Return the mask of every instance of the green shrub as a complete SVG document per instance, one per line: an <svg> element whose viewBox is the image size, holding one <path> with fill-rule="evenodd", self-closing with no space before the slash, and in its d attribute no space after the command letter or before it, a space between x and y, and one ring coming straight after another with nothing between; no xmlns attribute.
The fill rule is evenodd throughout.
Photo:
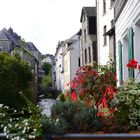
<svg viewBox="0 0 140 140"><path fill-rule="evenodd" d="M32 70L28 63L15 56L11 56L10 54L4 53L0 53L0 103L17 109L21 109L24 106L26 106L26 101L22 98L20 93L24 94L30 101L34 101L34 86Z"/></svg>
<svg viewBox="0 0 140 140"><path fill-rule="evenodd" d="M67 125L63 119L54 119L46 117L45 120L44 118L42 122L43 126L45 132L43 132L51 135L63 135L67 129Z"/></svg>
<svg viewBox="0 0 140 140"><path fill-rule="evenodd" d="M99 120L97 116L96 115L96 110L92 107L87 108L84 103L78 102L71 102L67 101L65 102L59 102L53 105L51 112L52 112L52 118L55 119L59 119L64 121L67 127L67 131L64 133L68 132L72 132L76 133L81 132L94 132L94 131L99 129L101 125Z"/></svg>
<svg viewBox="0 0 140 140"><path fill-rule="evenodd" d="M114 99L112 104L117 107L117 110L115 114L114 114L116 122L117 125L120 130L123 131L134 129L140 130L140 83L136 83L133 79L130 79L126 81L123 86L118 89L118 94L116 94L115 99Z"/></svg>

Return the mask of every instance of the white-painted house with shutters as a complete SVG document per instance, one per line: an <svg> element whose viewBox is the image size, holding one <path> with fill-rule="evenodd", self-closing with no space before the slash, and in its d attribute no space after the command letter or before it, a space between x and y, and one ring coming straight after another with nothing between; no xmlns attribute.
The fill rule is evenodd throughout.
<svg viewBox="0 0 140 140"><path fill-rule="evenodd" d="M88 65L92 65L94 60L96 63L97 61L97 45L96 41L97 43L96 28L96 7L83 7L82 10L80 19L81 25L82 26L81 29L80 46L80 56L81 66Z"/></svg>
<svg viewBox="0 0 140 140"><path fill-rule="evenodd" d="M64 60L63 53L65 48L65 44L64 41L60 41L62 42L59 42L57 48L56 47L55 58L55 76L56 74L55 86L56 90L63 92L64 90Z"/></svg>
<svg viewBox="0 0 140 140"><path fill-rule="evenodd" d="M115 4L115 26L116 32L115 30L116 36L116 46L117 64L117 76L119 80L119 82L120 84L122 80L126 80L129 77L136 77L138 71L133 71L127 68L126 66L129 61L133 58L135 58L139 63L140 61L140 0L117 0Z"/></svg>
<svg viewBox="0 0 140 140"><path fill-rule="evenodd" d="M78 32L70 38L66 40L65 41L65 49L63 54L64 60L64 90L68 90L69 88L69 86L67 86L68 83L73 80L76 75L76 70L77 72L79 65L80 67L80 40L81 30Z"/></svg>
<svg viewBox="0 0 140 140"><path fill-rule="evenodd" d="M114 19L114 6L115 0L96 0L97 16L97 39L98 57L98 63L102 65L104 65L111 59L115 60L115 36Z"/></svg>

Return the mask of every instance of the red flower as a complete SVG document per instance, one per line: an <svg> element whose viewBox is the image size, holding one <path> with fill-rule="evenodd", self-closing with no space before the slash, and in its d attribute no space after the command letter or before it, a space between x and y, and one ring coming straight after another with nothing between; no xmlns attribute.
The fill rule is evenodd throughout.
<svg viewBox="0 0 140 140"><path fill-rule="evenodd" d="M134 69L138 68L137 67L138 62L133 58L134 59L131 59L129 63L128 62L127 67L129 67Z"/></svg>
<svg viewBox="0 0 140 140"><path fill-rule="evenodd" d="M90 73L91 79L93 77L95 72L94 71L93 69Z"/></svg>
<svg viewBox="0 0 140 140"><path fill-rule="evenodd" d="M75 91L74 90L71 94L71 100L73 101L77 101L77 95Z"/></svg>

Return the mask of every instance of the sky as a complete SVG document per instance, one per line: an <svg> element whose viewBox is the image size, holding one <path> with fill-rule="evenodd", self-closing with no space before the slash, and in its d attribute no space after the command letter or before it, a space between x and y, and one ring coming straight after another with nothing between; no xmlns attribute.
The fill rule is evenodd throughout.
<svg viewBox="0 0 140 140"><path fill-rule="evenodd" d="M80 19L82 7L85 6L95 6L95 0L0 0L1 7L0 8L0 29L1 31L4 27L7 29L11 26L15 32L21 36L27 42L33 42L34 44L42 54L55 54L56 48L59 41L63 41L69 38L79 31L81 27Z"/></svg>

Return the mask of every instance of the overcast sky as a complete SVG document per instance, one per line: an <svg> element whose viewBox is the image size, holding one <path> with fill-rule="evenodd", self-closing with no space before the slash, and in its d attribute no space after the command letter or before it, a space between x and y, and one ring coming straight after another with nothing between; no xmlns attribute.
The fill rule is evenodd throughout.
<svg viewBox="0 0 140 140"><path fill-rule="evenodd" d="M7 28L12 27L14 31L18 33L21 37L25 39L26 42L33 42L40 52L44 54L48 53L53 54L55 53L56 48L58 41L62 41L69 38L77 32L78 32L81 27L80 18L81 14L81 10L83 6L95 6L95 0L0 0L0 30L4 28L5 27Z"/></svg>

